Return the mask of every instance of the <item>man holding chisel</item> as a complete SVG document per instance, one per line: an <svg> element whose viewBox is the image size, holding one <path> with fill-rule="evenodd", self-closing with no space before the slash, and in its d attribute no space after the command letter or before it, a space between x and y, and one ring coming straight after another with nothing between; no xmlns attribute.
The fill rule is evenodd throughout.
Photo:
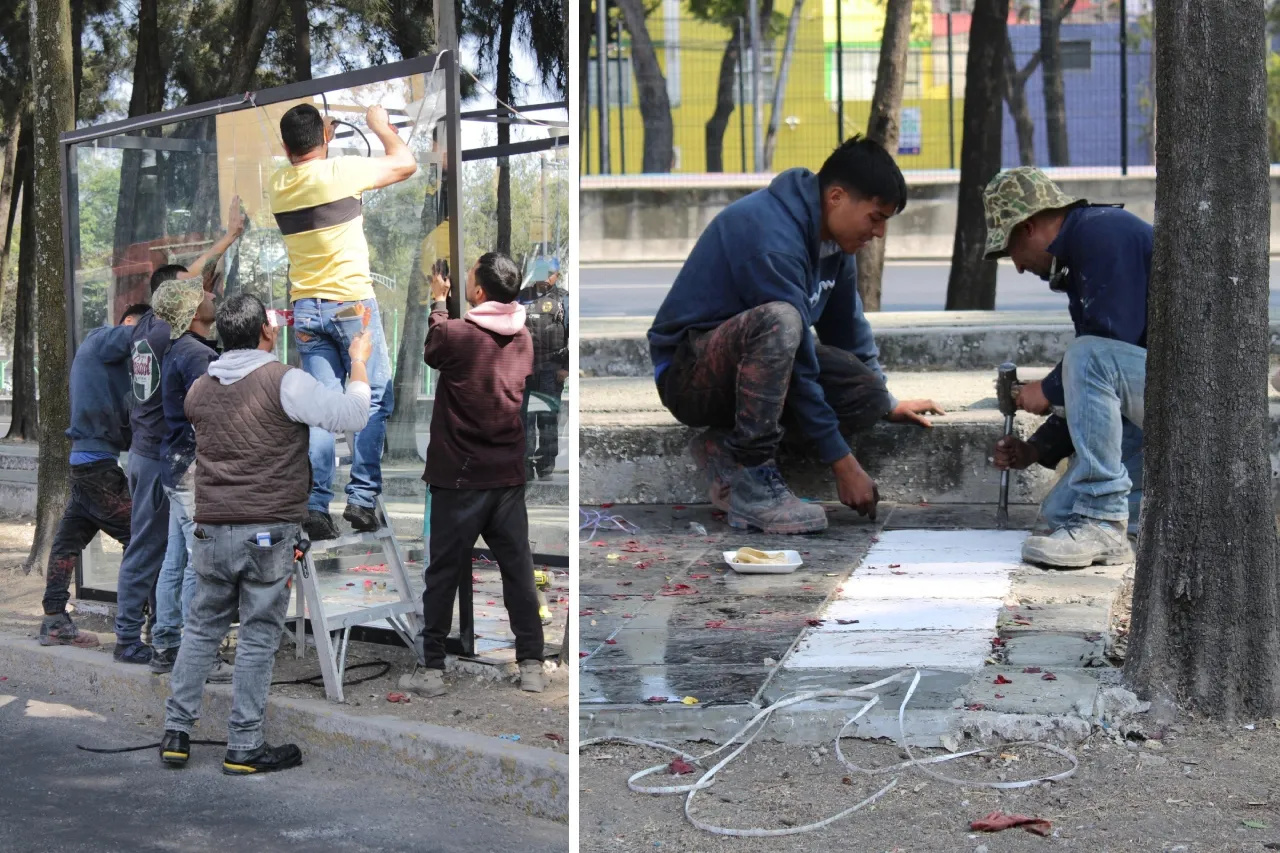
<svg viewBox="0 0 1280 853"><path fill-rule="evenodd" d="M984 191L988 260L1009 256L1020 273L1029 270L1048 282L1051 290L1067 294L1076 336L1059 364L1042 380L1022 383L1017 391L1016 408L1050 417L1028 442L1009 435L996 443L995 464L1000 469L1023 469L1036 462L1054 468L1063 458L1072 457L1067 471L1042 504L1038 530L1023 543L1023 560L1060 569L1129 562L1134 558L1128 534L1136 535L1140 507L1148 293L1153 235L1151 225L1118 207L1097 205L1068 196L1038 168L1020 167L997 174Z"/></svg>

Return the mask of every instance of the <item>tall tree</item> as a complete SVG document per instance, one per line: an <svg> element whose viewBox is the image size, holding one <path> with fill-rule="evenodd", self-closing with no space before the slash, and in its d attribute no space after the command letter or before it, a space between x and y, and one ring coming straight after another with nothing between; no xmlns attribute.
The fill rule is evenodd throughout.
<svg viewBox="0 0 1280 853"><path fill-rule="evenodd" d="M1062 0L1040 0L1040 48L1043 70L1043 88L1046 128L1050 164L1054 166L1070 166L1067 128L1066 105L1061 49L1061 25L1070 9Z"/></svg>
<svg viewBox="0 0 1280 853"><path fill-rule="evenodd" d="M4 119L3 131L7 136L3 150L0 154L0 225L0 291L4 285L12 245L13 229L19 202L15 188L21 184L21 180L15 181L18 149L23 115L26 111L25 105L19 102L9 109ZM3 314L4 300L0 292L0 314Z"/></svg>
<svg viewBox="0 0 1280 853"><path fill-rule="evenodd" d="M794 53L804 0L793 0L793 5L789 18L782 56L778 64L773 85L770 115L766 130L764 146L764 171L771 171L774 153L776 149L780 117L783 111L783 105L790 66Z"/></svg>
<svg viewBox="0 0 1280 853"><path fill-rule="evenodd" d="M312 56L308 0L290 0L290 14L293 27L293 38L291 49L293 64L293 80L299 81L312 79Z"/></svg>
<svg viewBox="0 0 1280 853"><path fill-rule="evenodd" d="M35 365L36 357L36 312L37 300L35 272L35 219L33 203L32 121L29 114L23 122L15 172L20 185L21 205L19 235L19 258L15 291L11 372L12 381L10 426L5 438L9 440L24 441L37 439L38 421Z"/></svg>
<svg viewBox="0 0 1280 853"><path fill-rule="evenodd" d="M905 85L911 32L913 0L888 0L875 84L866 136L884 147L891 153L896 153L900 134L901 110ZM880 311L885 245L885 239L875 239L857 253L858 286L866 311Z"/></svg>
<svg viewBox="0 0 1280 853"><path fill-rule="evenodd" d="M617 0L626 28L631 38L631 55L633 70L639 92L639 104L644 131L642 171L646 173L664 173L672 171L674 157L674 131L666 80L659 63L654 45L647 28L647 10L643 0Z"/></svg>
<svg viewBox="0 0 1280 853"><path fill-rule="evenodd" d="M1042 47L1035 51L1022 69L1018 69L1016 57L1011 38L1006 41L1005 70L1005 99L1015 123L1021 165L1035 165L1034 136L1035 124L1032 118L1025 92L1026 85L1030 78L1040 66L1044 52ZM1076 0L1066 0L1055 13L1056 21L1050 23L1060 34L1060 24L1073 10ZM1062 127L1065 134L1065 122ZM1058 76L1061 85L1060 72ZM1044 31L1042 22L1042 36Z"/></svg>
<svg viewBox="0 0 1280 853"><path fill-rule="evenodd" d="M957 221L946 303L946 310L993 310L995 305L997 264L983 259L986 232L982 196L985 186L1000 169L1003 114L1001 108L1009 0L976 0L972 16L966 73L961 170L958 192Z"/></svg>
<svg viewBox="0 0 1280 853"><path fill-rule="evenodd" d="M732 32L725 45L718 72L715 107L705 126L705 153L708 172L725 172L724 136L733 112L744 105L737 105L737 80L739 69L745 67L739 51L750 51L751 45L747 23L748 8L746 0L690 0L689 9L694 18L728 28ZM774 0L762 0L760 7L761 28L766 45L780 26L774 11Z"/></svg>
<svg viewBox="0 0 1280 853"><path fill-rule="evenodd" d="M1161 114L1156 195L1157 221L1149 299L1149 342L1145 399L1145 496L1134 593L1131 642L1124 673L1143 694L1181 700L1199 713L1228 719L1270 717L1280 708L1280 589L1268 450L1269 425L1266 386L1268 363L1269 212L1265 17L1262 0L1240 0L1210 5L1191 0L1165 0L1155 6L1158 57L1156 85ZM1230 62L1213 46L1232 45Z"/></svg>

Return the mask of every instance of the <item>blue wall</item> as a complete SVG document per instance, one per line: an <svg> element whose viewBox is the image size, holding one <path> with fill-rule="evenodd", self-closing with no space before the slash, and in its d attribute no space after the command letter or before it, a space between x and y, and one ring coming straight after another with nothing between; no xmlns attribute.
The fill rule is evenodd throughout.
<svg viewBox="0 0 1280 853"><path fill-rule="evenodd" d="M1061 41L1091 41L1091 69L1068 69L1063 72L1068 130L1068 146L1071 166L1119 166L1121 161L1120 82L1120 52L1118 24L1064 24L1061 31ZM1142 102L1150 99L1150 44L1137 49L1130 46L1127 59L1129 97L1127 130L1128 142L1128 165L1133 166L1151 165L1152 157L1146 129L1150 121L1149 110ZM1043 80L1042 68L1038 68L1026 83L1025 96L1036 128L1034 136L1036 165L1049 166L1044 117ZM1009 32L1019 70L1024 67L1039 47L1039 24L1009 26ZM1007 106L1004 110L1003 163L1005 167L1020 166L1016 130Z"/></svg>

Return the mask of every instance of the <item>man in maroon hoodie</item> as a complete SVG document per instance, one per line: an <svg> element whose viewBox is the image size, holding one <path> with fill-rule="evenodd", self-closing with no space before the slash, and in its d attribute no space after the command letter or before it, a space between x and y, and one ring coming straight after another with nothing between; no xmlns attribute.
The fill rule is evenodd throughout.
<svg viewBox="0 0 1280 853"><path fill-rule="evenodd" d="M522 690L541 693L544 641L536 590L525 500L525 434L522 410L526 381L533 370L533 343L525 325L525 308L517 302L520 272L512 260L501 253L486 253L468 273L465 296L472 309L461 319L449 319L445 302L451 284L437 273L432 282L433 301L424 358L427 365L439 371L424 478L431 491L430 563L425 573L424 626L420 639L423 667L400 680L400 687L425 696L444 695L445 645L459 583L471 583L472 549L481 534L497 560L502 575L504 601L515 638Z"/></svg>

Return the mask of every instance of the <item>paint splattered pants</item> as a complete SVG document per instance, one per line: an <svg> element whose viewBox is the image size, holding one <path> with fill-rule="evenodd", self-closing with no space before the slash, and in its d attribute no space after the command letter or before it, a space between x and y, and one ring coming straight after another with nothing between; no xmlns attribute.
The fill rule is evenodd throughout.
<svg viewBox="0 0 1280 853"><path fill-rule="evenodd" d="M46 589L42 604L45 615L56 615L64 612L69 598L69 586L74 575L78 557L100 530L120 542L127 550L130 540L131 498L125 473L114 460L105 460L88 464L72 466L70 470L71 495L55 534L46 575Z"/></svg>
<svg viewBox="0 0 1280 853"><path fill-rule="evenodd" d="M788 397L795 356L804 332L799 312L785 303L769 303L743 312L710 331L689 333L660 379L659 392L663 403L682 424L697 427L713 427L731 430L724 443L739 464L752 467L773 459L788 427L800 438L804 435ZM891 397L879 376L852 353L820 344L816 347L820 372L818 380L827 402L836 413L843 434L847 436L870 428L891 410Z"/></svg>

